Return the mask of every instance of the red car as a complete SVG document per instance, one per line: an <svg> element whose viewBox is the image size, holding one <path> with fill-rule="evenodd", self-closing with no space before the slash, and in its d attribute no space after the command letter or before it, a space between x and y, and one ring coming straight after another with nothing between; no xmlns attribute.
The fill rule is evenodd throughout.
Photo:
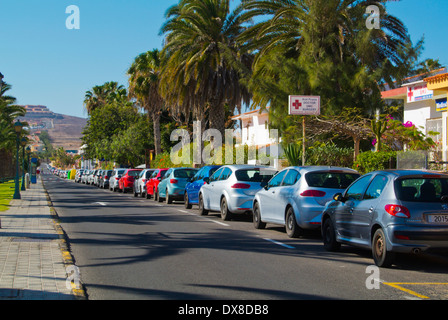
<svg viewBox="0 0 448 320"><path fill-rule="evenodd" d="M156 200L157 200L158 189L157 188L159 183L164 176L165 174L168 170L168 168L164 168L162 169L156 169L146 184L146 198L148 199L152 197Z"/></svg>
<svg viewBox="0 0 448 320"><path fill-rule="evenodd" d="M118 185L119 192L127 193L127 190L132 190L133 188L135 178L139 175L142 170L143 169L128 169L122 176L119 180Z"/></svg>

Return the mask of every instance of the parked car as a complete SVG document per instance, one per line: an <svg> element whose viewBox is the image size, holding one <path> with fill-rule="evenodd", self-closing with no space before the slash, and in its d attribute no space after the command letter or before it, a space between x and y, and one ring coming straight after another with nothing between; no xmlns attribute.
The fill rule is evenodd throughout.
<svg viewBox="0 0 448 320"><path fill-rule="evenodd" d="M215 171L221 167L220 165L211 165L209 166L205 166L199 170L193 178L187 184L185 188L184 199L185 208L190 209L192 208L192 205L198 205L199 192L200 188L206 183L206 179L210 178L210 177Z"/></svg>
<svg viewBox="0 0 448 320"><path fill-rule="evenodd" d="M283 170L273 177L264 188L256 193L253 203L253 220L255 228L260 229L265 228L266 223L271 223L285 226L287 235L292 238L298 237L302 235L304 229L317 229L321 227L321 218L322 212L326 204L333 199L334 195L343 191L361 175L355 170L346 168L313 166L308 167L290 167Z"/></svg>
<svg viewBox="0 0 448 320"><path fill-rule="evenodd" d="M124 173L125 173L126 169L122 168L117 168L116 170L115 168L109 180L109 190L114 191L118 190L118 184L119 180Z"/></svg>
<svg viewBox="0 0 448 320"><path fill-rule="evenodd" d="M183 200L184 198L185 187L188 182L197 173L198 169L192 168L170 168L165 174L163 178L158 185L157 189L158 189L157 193L158 203L165 199L166 203L169 204L174 200Z"/></svg>
<svg viewBox="0 0 448 320"><path fill-rule="evenodd" d="M85 171L84 169L80 169L76 171L75 179L73 180L77 183L80 183L82 178L82 174L83 175Z"/></svg>
<svg viewBox="0 0 448 320"><path fill-rule="evenodd" d="M137 197L139 194L142 198L146 193L146 184L149 179L155 170L156 169L145 169L143 170L142 170L138 177L138 178L135 179L133 187L134 196Z"/></svg>
<svg viewBox="0 0 448 320"><path fill-rule="evenodd" d="M103 170L102 174L99 178L98 187L105 189L109 187L109 180L112 175L113 171L114 170Z"/></svg>
<svg viewBox="0 0 448 320"><path fill-rule="evenodd" d="M231 220L232 214L248 212L252 211L252 204L255 194L274 176L277 171L270 167L247 165L226 165L217 170L209 179L205 179L206 184L202 186L199 192L199 197L198 202L200 215L206 215L210 211L220 211L223 220Z"/></svg>
<svg viewBox="0 0 448 320"><path fill-rule="evenodd" d="M94 181L94 178L98 171L98 169L94 170L91 170L87 178L87 184L92 185L93 185Z"/></svg>
<svg viewBox="0 0 448 320"><path fill-rule="evenodd" d="M103 171L104 170L98 169L100 170L97 170L93 177L93 182L92 184L96 186L99 186L99 180L102 175Z"/></svg>
<svg viewBox="0 0 448 320"><path fill-rule="evenodd" d="M81 177L81 183L86 184L87 184L87 179L90 172L90 170L85 170L85 171Z"/></svg>
<svg viewBox="0 0 448 320"><path fill-rule="evenodd" d="M146 194L146 198L148 199L152 196L156 202L158 199L157 200L158 185L168 170L168 168L163 168L161 169L155 169L155 170L149 180L146 184L146 190L147 190Z"/></svg>
<svg viewBox="0 0 448 320"><path fill-rule="evenodd" d="M448 175L421 170L388 170L372 172L357 179L344 193L335 195L334 200L328 204L323 213L322 220L322 232L324 247L331 252L339 249L342 243L371 249L375 264L380 267L387 267L393 264L396 253L419 253L429 249L438 248L448 249Z"/></svg>
<svg viewBox="0 0 448 320"><path fill-rule="evenodd" d="M128 190L132 190L133 189L134 181L138 176L142 170L143 169L127 169L120 179L118 183L119 191L120 192L126 193Z"/></svg>

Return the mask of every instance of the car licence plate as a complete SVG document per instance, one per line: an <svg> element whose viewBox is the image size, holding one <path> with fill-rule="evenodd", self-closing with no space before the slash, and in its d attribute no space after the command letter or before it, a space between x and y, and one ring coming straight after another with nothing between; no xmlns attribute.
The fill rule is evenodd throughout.
<svg viewBox="0 0 448 320"><path fill-rule="evenodd" d="M444 224L448 224L448 215L429 215L429 222L431 223Z"/></svg>

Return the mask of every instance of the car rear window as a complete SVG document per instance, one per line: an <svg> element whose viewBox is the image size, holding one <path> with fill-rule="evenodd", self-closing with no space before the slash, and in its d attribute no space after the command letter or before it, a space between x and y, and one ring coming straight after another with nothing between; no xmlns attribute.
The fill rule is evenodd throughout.
<svg viewBox="0 0 448 320"><path fill-rule="evenodd" d="M134 177L139 175L141 173L141 169L140 171L134 170L132 171L128 171L128 175L130 176L134 176Z"/></svg>
<svg viewBox="0 0 448 320"><path fill-rule="evenodd" d="M423 202L437 202L441 201L441 197L448 195L448 178L423 178L410 178L400 179L395 182L395 186L396 194L397 198L402 201Z"/></svg>
<svg viewBox="0 0 448 320"><path fill-rule="evenodd" d="M235 175L238 181L251 182L267 182L275 175L276 171L268 169L265 169L255 168L253 169L242 169L235 171Z"/></svg>
<svg viewBox="0 0 448 320"><path fill-rule="evenodd" d="M334 189L345 189L358 178L361 176L355 173L340 172L328 171L319 171L317 172L310 172L304 175L307 182L310 187L327 188Z"/></svg>
<svg viewBox="0 0 448 320"><path fill-rule="evenodd" d="M181 169L179 170L175 170L174 173L174 177L181 178L191 178L196 174L198 170L188 169Z"/></svg>

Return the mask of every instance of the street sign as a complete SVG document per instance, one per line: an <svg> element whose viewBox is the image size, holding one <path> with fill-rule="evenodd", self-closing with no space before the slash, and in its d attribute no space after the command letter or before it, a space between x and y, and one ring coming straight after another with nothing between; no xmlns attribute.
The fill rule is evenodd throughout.
<svg viewBox="0 0 448 320"><path fill-rule="evenodd" d="M299 96L289 95L289 115L320 115L320 96Z"/></svg>

